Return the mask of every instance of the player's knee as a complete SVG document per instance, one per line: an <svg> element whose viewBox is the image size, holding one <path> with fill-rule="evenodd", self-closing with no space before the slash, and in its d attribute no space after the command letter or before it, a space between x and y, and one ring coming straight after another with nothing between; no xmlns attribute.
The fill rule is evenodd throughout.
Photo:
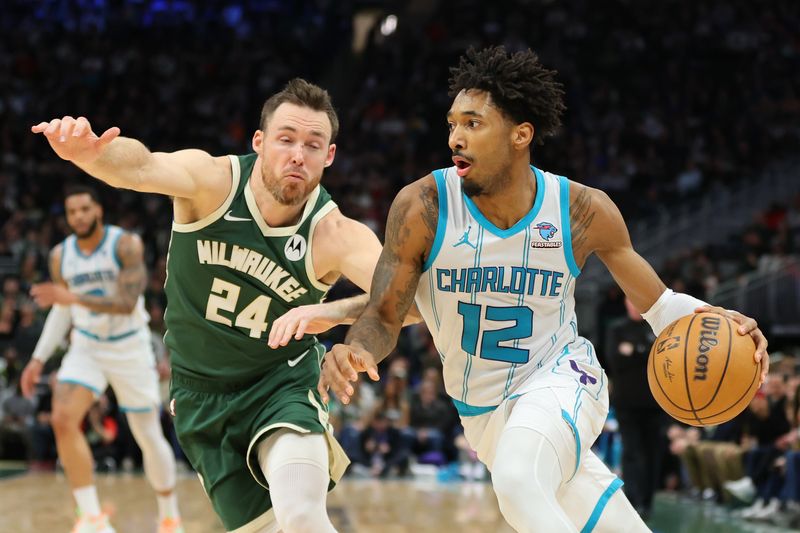
<svg viewBox="0 0 800 533"><path fill-rule="evenodd" d="M553 510L558 506L555 493L551 480L539 479L536 471L530 469L522 468L518 461L495 461L492 473L492 482L501 512L508 522L519 531L562 531L561 524L554 516Z"/></svg>
<svg viewBox="0 0 800 533"><path fill-rule="evenodd" d="M313 533L324 530L318 524L326 524L328 520L324 506L320 508L312 502L305 501L296 501L291 503L286 502L274 506L275 515L283 533Z"/></svg>
<svg viewBox="0 0 800 533"><path fill-rule="evenodd" d="M54 405L53 412L51 418L51 423L53 430L56 435L80 431L80 427L83 417L83 413L78 413L66 406Z"/></svg>
<svg viewBox="0 0 800 533"><path fill-rule="evenodd" d="M499 500L504 501L513 500L515 495L522 493L525 491L526 480L524 475L520 468L514 468L510 465L503 462L498 461L494 466L492 473L492 484Z"/></svg>

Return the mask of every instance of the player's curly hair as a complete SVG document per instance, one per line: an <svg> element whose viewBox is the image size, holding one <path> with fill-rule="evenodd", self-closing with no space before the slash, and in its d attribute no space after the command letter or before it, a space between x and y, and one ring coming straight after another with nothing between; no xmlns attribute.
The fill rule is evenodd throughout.
<svg viewBox="0 0 800 533"><path fill-rule="evenodd" d="M534 126L536 142L542 144L544 138L555 134L561 123L561 115L565 109L563 85L555 80L556 71L545 68L540 62L537 54L529 49L510 54L503 46L494 46L479 50L471 46L460 59L458 66L450 68L449 95L454 98L461 90L476 89L490 93L493 104L507 117L516 123L530 122Z"/></svg>

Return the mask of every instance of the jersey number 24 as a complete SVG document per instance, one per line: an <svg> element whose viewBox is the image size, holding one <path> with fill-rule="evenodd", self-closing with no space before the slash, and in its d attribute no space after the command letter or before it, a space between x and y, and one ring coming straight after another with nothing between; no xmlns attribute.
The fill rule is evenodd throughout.
<svg viewBox="0 0 800 533"><path fill-rule="evenodd" d="M480 352L477 351L479 338L481 334L481 320L485 306L458 301L458 313L463 317L463 329L461 341L461 346L464 351L472 355L478 355L484 359L517 364L523 364L529 361L529 350L520 348L500 345L502 341L514 341L530 337L533 329L533 312L529 307L515 306L502 307L496 306L486 306L484 318L488 322L514 322L513 326L497 329L484 329L480 345Z"/></svg>
<svg viewBox="0 0 800 533"><path fill-rule="evenodd" d="M231 327L235 326L249 331L249 337L260 338L267 329L269 325L266 319L271 299L264 295L260 295L238 313L233 320L221 314L221 310L232 315L236 309L240 291L240 287L234 284L218 278L214 278L207 304L205 319Z"/></svg>

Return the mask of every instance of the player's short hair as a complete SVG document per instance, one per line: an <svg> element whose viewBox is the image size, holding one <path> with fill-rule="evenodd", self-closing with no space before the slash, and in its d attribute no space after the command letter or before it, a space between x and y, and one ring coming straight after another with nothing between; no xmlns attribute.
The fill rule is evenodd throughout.
<svg viewBox="0 0 800 533"><path fill-rule="evenodd" d="M102 206L98 192L96 189L90 186L82 184L70 184L65 187L64 200L72 196L84 194L89 195L93 202Z"/></svg>
<svg viewBox="0 0 800 533"><path fill-rule="evenodd" d="M543 67L536 53L529 49L513 53L508 53L503 46L495 46L479 50L472 47L460 58L458 66L450 68L449 95L454 97L463 90L475 89L489 93L493 104L509 119L518 124L528 121L535 127L535 141L541 144L545 137L554 135L561 124L561 115L565 109L563 85L555 80L557 72Z"/></svg>
<svg viewBox="0 0 800 533"><path fill-rule="evenodd" d="M294 78L288 82L283 89L266 100L262 108L260 123L260 129L265 131L269 119L276 109L283 103L290 103L317 111L322 111L326 113L331 123L331 144L335 141L339 128L339 121L328 92L322 88L301 78Z"/></svg>

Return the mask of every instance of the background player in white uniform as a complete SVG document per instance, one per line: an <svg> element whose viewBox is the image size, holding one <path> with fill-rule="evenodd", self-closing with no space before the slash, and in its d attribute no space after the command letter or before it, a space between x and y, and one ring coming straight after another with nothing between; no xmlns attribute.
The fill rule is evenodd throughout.
<svg viewBox="0 0 800 533"><path fill-rule="evenodd" d="M74 233L52 250L50 260L51 283L37 284L30 292L41 307L53 306L33 355L22 376L23 392L30 396L44 364L72 326L69 349L58 372L58 383L54 392L52 422L59 456L79 507L80 516L73 531L80 533L113 532L106 515L101 512L93 477L92 455L81 429L81 423L96 397L104 392L109 382L114 390L121 410L125 413L133 435L142 450L146 476L157 493L159 513L159 533L182 532L175 493L175 458L160 426L158 378L142 293L146 285L146 273L143 256L143 244L138 236L102 222L102 209L95 191L87 187L74 187L68 191L65 200L67 222Z"/></svg>
<svg viewBox="0 0 800 533"><path fill-rule="evenodd" d="M574 309L574 285L589 254L596 253L638 309L650 310L644 315L657 334L671 321L706 305L697 299L668 291L651 267L632 249L625 224L614 203L603 193L530 166L531 143L554 133L560 124L563 90L530 50L509 55L501 46L467 54L452 72L450 91L455 98L447 116L454 167L436 171L401 190L388 216L385 246L375 273L369 305L349 331L345 345L337 345L326 356L320 390L329 386L347 404L358 371L378 380L376 364L394 347L402 320L415 298L442 358L446 389L461 415L466 438L490 470L503 517L519 532L602 531L643 531L647 528L618 487L622 484L589 449L600 432L608 410L607 380L590 343L578 335ZM740 334L750 333L758 344L756 359L767 363L766 341L753 320L719 308L706 308L729 316L741 324Z"/></svg>

